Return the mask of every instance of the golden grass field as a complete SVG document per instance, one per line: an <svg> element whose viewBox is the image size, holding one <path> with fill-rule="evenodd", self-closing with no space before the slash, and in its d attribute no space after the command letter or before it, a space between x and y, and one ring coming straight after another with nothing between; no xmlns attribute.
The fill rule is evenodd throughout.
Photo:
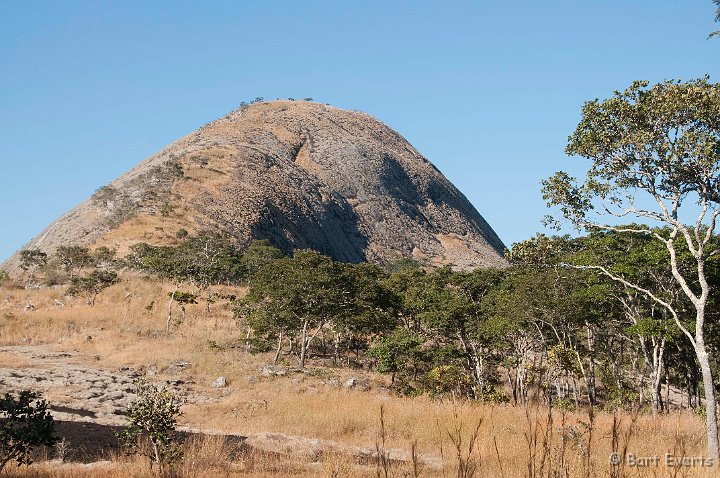
<svg viewBox="0 0 720 478"><path fill-rule="evenodd" d="M140 370L151 366L160 371L180 360L193 364L181 377L202 392L218 399L214 403L184 406L180 422L182 426L215 433L242 434L272 432L330 440L346 445L402 449L442 458L442 469L397 462L384 469L372 460L360 464L346 455L328 455L312 458L239 452L219 436L196 436L185 443L185 460L174 471L175 476L342 477L366 476L539 477L593 477L616 476L643 477L717 477L719 467L665 466L665 453L689 457L704 455L704 428L702 420L692 412L679 411L661 416L597 413L589 429L588 412L561 413L553 410L550 423L544 406L523 407L393 396L384 389L387 379L372 372L333 367L325 363L311 363L309 373L264 378L258 369L272 361L272 354L250 355L241 344L245 329L234 321L228 304L217 302L208 313L204 303L188 307L186 320L166 336L167 294L172 286L126 273L121 282L102 292L92 308L80 298L65 298L63 288L28 290L6 284L0 288L0 346L45 344L57 350L82 352L93 357L88 366L113 370L126 365ZM120 478L150 476L147 460L116 454L106 462L89 465L40 461L30 467L7 466L8 476ZM658 457L659 464L651 460L644 466L610 466L609 459L612 450L638 457ZM0 368L20 368L34 365L10 353L0 353ZM337 386L353 375L373 384L368 392ZM228 389L210 389L210 382L219 375L227 377ZM384 409L384 428L380 424L380 409ZM471 445L472 436L477 428L477 440ZM380 441L384 429L385 445Z"/></svg>

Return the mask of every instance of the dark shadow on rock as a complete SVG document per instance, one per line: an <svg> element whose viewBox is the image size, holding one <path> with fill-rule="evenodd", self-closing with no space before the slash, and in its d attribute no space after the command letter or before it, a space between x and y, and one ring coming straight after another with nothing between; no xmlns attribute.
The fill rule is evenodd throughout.
<svg viewBox="0 0 720 478"><path fill-rule="evenodd" d="M66 461L88 463L108 459L112 455L118 453L120 449L117 434L122 431L124 427L105 425L87 422L57 421L56 419L55 424L56 429L55 433L65 450L64 457L58 457L58 446L53 450L48 451L48 458L62 458Z"/></svg>
<svg viewBox="0 0 720 478"><path fill-rule="evenodd" d="M64 441L64 461L69 462L90 463L109 459L122 453L122 448L116 435L125 428L121 426L113 426L87 422L56 421L56 435L59 441ZM226 440L227 444L236 448L238 455L242 450L245 437L234 435L218 435ZM178 432L177 434L180 441L184 441L193 436L204 436L200 433ZM58 445L53 449L47 450L43 453L49 459L59 458L58 453Z"/></svg>
<svg viewBox="0 0 720 478"><path fill-rule="evenodd" d="M431 227L433 226L428 219L422 212L420 208L427 204L427 200L401 163L389 154L385 154L382 159L383 165L380 177L381 182L390 194L389 195L401 211L410 218L419 223Z"/></svg>
<svg viewBox="0 0 720 478"><path fill-rule="evenodd" d="M260 221L251 226L251 236L256 239L265 239L288 255L292 250L306 248L313 249L340 262L359 263L365 260L364 250L367 246L367 240L359 229L359 218L349 203L343 198L333 194L333 198L317 210L317 217L309 217L299 204L285 203L282 208L270 202L266 202Z"/></svg>
<svg viewBox="0 0 720 478"><path fill-rule="evenodd" d="M50 410L53 411L65 413L70 413L78 416L85 417L89 417L96 418L97 416L95 412L89 410L74 408L66 406L53 404L54 405L50 405Z"/></svg>

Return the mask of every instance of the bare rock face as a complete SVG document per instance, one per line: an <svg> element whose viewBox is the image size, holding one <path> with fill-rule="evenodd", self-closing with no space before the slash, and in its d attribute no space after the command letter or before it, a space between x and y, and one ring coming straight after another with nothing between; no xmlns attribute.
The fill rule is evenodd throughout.
<svg viewBox="0 0 720 478"><path fill-rule="evenodd" d="M136 242L172 243L180 228L192 232L213 227L231 234L241 246L253 239L265 239L287 252L297 248L311 248L345 262L384 262L408 256L428 265L453 264L459 268L504 267L503 243L469 201L426 159L399 134L368 115L309 102L275 101L247 105L183 138L143 162L55 221L25 247L51 252L60 245L79 244L114 247L121 253ZM17 254L4 265L11 271L17 269Z"/></svg>

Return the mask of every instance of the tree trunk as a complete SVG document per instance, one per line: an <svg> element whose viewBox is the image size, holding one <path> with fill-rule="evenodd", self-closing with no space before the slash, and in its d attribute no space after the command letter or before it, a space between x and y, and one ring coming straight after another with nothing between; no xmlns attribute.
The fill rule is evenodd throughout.
<svg viewBox="0 0 720 478"><path fill-rule="evenodd" d="M160 468L161 462L161 460L160 453L158 445L155 440L150 439L151 442L153 450L153 459L151 462L151 469L153 462L157 463Z"/></svg>
<svg viewBox="0 0 720 478"><path fill-rule="evenodd" d="M664 362L665 340L663 337L658 345L657 342L653 348L653 372L651 384L651 390L652 412L655 417L660 412L661 412L663 408L661 393L662 393L662 378L664 374Z"/></svg>
<svg viewBox="0 0 720 478"><path fill-rule="evenodd" d="M333 364L336 365L338 364L340 359L339 356L340 339L341 335L340 333L335 333L334 341L333 345L334 347L333 360Z"/></svg>
<svg viewBox="0 0 720 478"><path fill-rule="evenodd" d="M576 409L579 409L580 405L580 401L579 396L577 389L577 381L575 377L573 377L572 380L572 389L575 406Z"/></svg>
<svg viewBox="0 0 720 478"><path fill-rule="evenodd" d="M170 298L168 305L168 315L166 323L166 334L170 335L170 330L172 319L172 305L174 301L175 295L176 294L179 287L178 288L177 284L173 292L171 293Z"/></svg>
<svg viewBox="0 0 720 478"><path fill-rule="evenodd" d="M475 384L473 388L476 398L485 390L485 382L484 361L481 355L480 345L475 340L466 340L464 334L458 331L458 335L465 355L468 368L470 368Z"/></svg>
<svg viewBox="0 0 720 478"><path fill-rule="evenodd" d="M281 353L283 336L282 332L280 332L279 335L278 339L278 343L275 355L273 364L276 365L279 359Z"/></svg>
<svg viewBox="0 0 720 478"><path fill-rule="evenodd" d="M204 290L206 293L206 313L208 316L211 312L211 308L212 292L209 286L210 285L206 286ZM201 293L197 294L201 296Z"/></svg>
<svg viewBox="0 0 720 478"><path fill-rule="evenodd" d="M712 372L710 366L709 357L704 344L704 341L701 339L696 341L695 351L700 365L702 375L706 408L707 447L708 457L713 459L715 463L718 463L720 447L718 441L717 408Z"/></svg>
<svg viewBox="0 0 720 478"><path fill-rule="evenodd" d="M656 378L660 378L655 376L654 375L651 387L651 403L652 415L655 416L660 412L662 408L661 387L659 380L656 381Z"/></svg>
<svg viewBox="0 0 720 478"><path fill-rule="evenodd" d="M304 369L305 365L307 348L307 330L309 325L308 321L304 321L303 324L300 348L299 367L300 369Z"/></svg>
<svg viewBox="0 0 720 478"><path fill-rule="evenodd" d="M313 340L320 332L326 324L326 322L321 322L316 329L312 334L308 335L308 329L310 325L310 319L303 321L301 350L300 355L300 368L304 370L305 362L307 357L307 353L310 344Z"/></svg>
<svg viewBox="0 0 720 478"><path fill-rule="evenodd" d="M512 393L513 401L513 405L517 405L518 404L517 393L517 383L516 379L512 376L511 369L511 367L508 367L507 371L507 375L508 385L510 386Z"/></svg>
<svg viewBox="0 0 720 478"><path fill-rule="evenodd" d="M586 322L587 332L587 339L589 355L588 371L586 376L586 380L588 400L590 407L594 406L596 402L596 384L595 375L594 350L594 336L590 324Z"/></svg>

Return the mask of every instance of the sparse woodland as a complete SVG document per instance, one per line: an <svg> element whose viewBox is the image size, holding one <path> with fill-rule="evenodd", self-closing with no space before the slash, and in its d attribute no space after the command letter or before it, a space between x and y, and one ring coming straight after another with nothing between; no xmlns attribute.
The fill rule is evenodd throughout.
<svg viewBox="0 0 720 478"><path fill-rule="evenodd" d="M102 290L117 281L117 270L142 272L171 286L172 292L155 304L168 312L167 334L181 332L185 303L199 304L208 310L222 302L231 307L237 322L237 343L252 353L272 353L273 361L303 368L317 362L338 367L371 369L387 375L395 393L411 396L423 395L520 404L551 401L570 410L590 404L610 410L638 407L657 413L673 408L701 409L701 375L691 347L670 315L640 293L587 266L597 263L657 291L673 303L684 317L692 307L672 279L668 252L649 238L624 232L600 231L580 238L539 236L516 245L508 254L512 264L509 268L454 271L449 266L427 271L413 261L401 260L384 266L339 263L310 250L298 250L290 258L261 240L253 243L242 253L220 234L208 233L187 237L177 246L152 246L139 243L125 259L112 258L112 251L69 247L48 258L30 250L25 256L26 281L40 288L45 280L52 285L67 282L66 294L83 296L89 306ZM720 280L720 271L712 260L706 270L711 287ZM679 251L681 269L693 267L687 250ZM75 252L73 262L60 259L70 248ZM716 311L710 307L708 325L714 327ZM226 286L220 295L213 286Z"/></svg>
<svg viewBox="0 0 720 478"><path fill-rule="evenodd" d="M41 293L49 283L62 294L76 294L78 303L94 311L106 288L123 286L123 277L132 282L143 276L169 292L157 295L149 306L157 311L155 327L168 341L179 340L197 326L185 323L192 316L212 317L220 310L226 311L230 328L221 340L205 338L213 350L236 350L288 370L327 374L327 370L381 374L390 394L443 404L463 402L482 404L483 409L514 406L533 415L525 419L535 434L548 432L546 411L586 423L589 408L605 417L620 416L625 428L610 433L630 433L638 414L664 421L685 413L695 422L695 445L704 411L702 376L692 348L669 315L644 296L586 265L601 264L660 292L684 315L692 308L672 280L667 252L647 237L623 232L599 231L580 238L538 236L513 247L508 255L512 266L499 270L453 271L450 266L428 271L405 259L383 266L339 263L315 252L299 250L290 258L260 240L241 251L227 238L210 232L184 237L176 247L138 244L128 256L117 259L111 251L69 247L47 257L34 250L24 254L25 281ZM714 311L710 308L707 346L715 350ZM714 261L709 261L708 278L713 286L720 278ZM680 252L682 267L691 267L687 251ZM110 275L114 280L92 281L99 275ZM468 433L468 422L463 427L458 433Z"/></svg>
<svg viewBox="0 0 720 478"><path fill-rule="evenodd" d="M429 268L404 258L382 264L338 262L315 251L297 248L289 257L264 240L240 248L231 237L212 231L178 234L175 246L136 243L123 258L110 249L67 244L50 254L32 248L21 252L22 279L2 278L9 308L2 319L2 343L11 344L31 334L33 341L91 349L110 363L142 363L187 349L205 379L220 368L237 383L255 366L268 371L263 382L246 381L225 399L207 406L189 405L187 423L227 431L264 430L376 445L363 461L317 453L302 463L247 454L232 456L223 440L189 441L176 454L185 458L162 472L190 476L242 475L263 476L525 476L530 477L619 476L709 476L717 469L718 447L716 404L720 346L720 271L717 220L720 215L720 87L706 78L687 82L637 83L605 100L585 103L577 130L570 138L567 153L589 161L587 177L579 181L562 171L543 182L543 195L555 214L550 223L575 225L582 235L534 236L507 251L508 267L456 270L451 266ZM61 337L54 326L34 323L40 314L51 323L73 320L72 309L36 311L32 301L58 301L68 295L85 316L82 332ZM674 462L660 466L634 466L626 461L628 450L645 456L704 457L712 462ZM133 473L139 463L118 457L106 474ZM101 324L98 338L77 342L85 329ZM218 461L204 468L191 458L214 453ZM134 340L138 356L121 356L122 347ZM421 453L439 455L441 464L433 468ZM27 302L22 318L11 308L19 299ZM174 413L181 409L169 395L162 395ZM253 402L256 392L268 398ZM612 452L624 458L607 461Z"/></svg>

